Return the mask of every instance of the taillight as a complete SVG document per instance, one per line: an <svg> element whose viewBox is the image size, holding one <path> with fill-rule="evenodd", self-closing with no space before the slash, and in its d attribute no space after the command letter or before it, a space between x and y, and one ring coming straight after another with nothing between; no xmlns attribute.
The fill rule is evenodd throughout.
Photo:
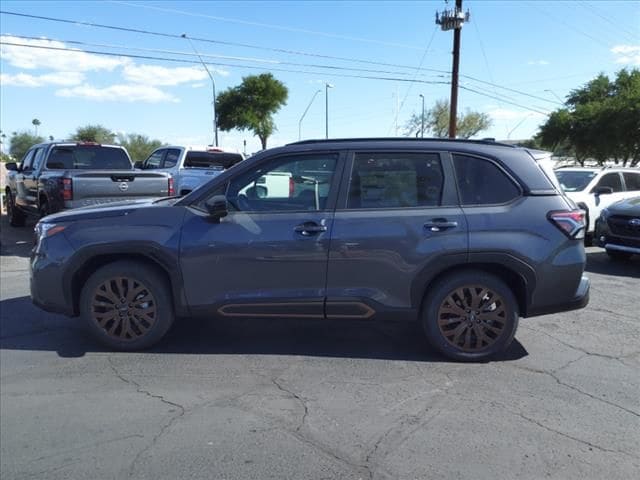
<svg viewBox="0 0 640 480"><path fill-rule="evenodd" d="M175 195L174 182L173 178L171 176L168 180L168 196L173 196Z"/></svg>
<svg viewBox="0 0 640 480"><path fill-rule="evenodd" d="M573 210L571 211L555 211L549 212L548 217L552 223L570 238L575 239L580 239L584 238L586 225L585 220L585 210Z"/></svg>
<svg viewBox="0 0 640 480"><path fill-rule="evenodd" d="M289 198L293 198L294 197L294 193L295 185L293 177L289 177Z"/></svg>
<svg viewBox="0 0 640 480"><path fill-rule="evenodd" d="M63 200L68 201L73 200L73 186L72 179L70 178L63 178L62 181L63 190L62 192Z"/></svg>

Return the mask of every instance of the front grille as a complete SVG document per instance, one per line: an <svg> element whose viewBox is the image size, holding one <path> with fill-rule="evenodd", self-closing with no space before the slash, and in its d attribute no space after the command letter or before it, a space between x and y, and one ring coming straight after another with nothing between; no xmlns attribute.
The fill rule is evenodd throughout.
<svg viewBox="0 0 640 480"><path fill-rule="evenodd" d="M637 216L612 215L608 218L607 222L612 234L625 237L640 238L640 225L635 224L632 220L640 220Z"/></svg>

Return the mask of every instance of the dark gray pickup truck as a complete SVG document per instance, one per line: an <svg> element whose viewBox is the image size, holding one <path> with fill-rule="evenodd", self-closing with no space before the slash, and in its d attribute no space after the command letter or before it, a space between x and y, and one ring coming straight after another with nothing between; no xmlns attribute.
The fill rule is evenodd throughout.
<svg viewBox="0 0 640 480"><path fill-rule="evenodd" d="M169 174L158 172L143 172L135 170L127 152L123 147L106 145L89 142L50 142L33 146L25 155L20 164L7 163L6 167L8 171L6 193L8 211L11 226L23 226L27 215L44 216L66 209L97 205L119 201L173 195L173 180Z"/></svg>

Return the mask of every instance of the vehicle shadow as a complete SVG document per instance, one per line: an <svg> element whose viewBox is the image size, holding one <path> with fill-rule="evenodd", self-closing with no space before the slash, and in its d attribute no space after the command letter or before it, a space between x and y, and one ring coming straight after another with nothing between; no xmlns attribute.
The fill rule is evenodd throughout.
<svg viewBox="0 0 640 480"><path fill-rule="evenodd" d="M378 359L429 362L449 362L428 346L418 324L413 323L364 321L273 319L268 320L246 319L179 319L161 344L144 352L158 354L183 354L216 355L228 354L269 355L290 355L345 358ZM0 350L56 351L60 357L81 357L88 352L102 352L107 351L91 338L79 319L72 319L42 312L31 304L30 298L26 296L0 301ZM492 361L515 361L529 354L516 339L508 349Z"/></svg>
<svg viewBox="0 0 640 480"><path fill-rule="evenodd" d="M6 256L29 257L33 246L34 238L33 228L35 224L34 220L28 219L25 227L13 227L9 225L8 217L5 213L0 216L0 256Z"/></svg>
<svg viewBox="0 0 640 480"><path fill-rule="evenodd" d="M622 261L618 260L614 260L609 257L604 250L599 250L587 253L587 263L585 271L593 273L608 275L625 276L633 278L640 278L640 256L636 255L627 260Z"/></svg>

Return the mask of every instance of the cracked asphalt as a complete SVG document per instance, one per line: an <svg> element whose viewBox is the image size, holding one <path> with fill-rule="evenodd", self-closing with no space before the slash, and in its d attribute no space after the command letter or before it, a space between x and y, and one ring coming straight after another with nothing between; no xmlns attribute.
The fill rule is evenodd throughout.
<svg viewBox="0 0 640 480"><path fill-rule="evenodd" d="M98 347L78 321L38 311L29 301L27 265L31 231L8 228L3 216L1 225L0 346L0 478L5 479L327 479L634 479L640 470L640 257L625 263L611 263L601 249L589 248L587 269L592 280L591 302L585 310L522 320L514 345L498 360L484 364L453 364L429 350L415 325L373 322L256 320L180 321L163 344L145 353L112 353Z"/></svg>

